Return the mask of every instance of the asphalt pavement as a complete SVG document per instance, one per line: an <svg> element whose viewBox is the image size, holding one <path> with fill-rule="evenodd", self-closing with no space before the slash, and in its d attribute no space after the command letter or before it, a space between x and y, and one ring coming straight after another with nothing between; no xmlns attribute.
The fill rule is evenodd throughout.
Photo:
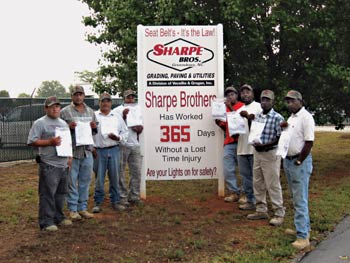
<svg viewBox="0 0 350 263"><path fill-rule="evenodd" d="M350 219L348 215L337 225L334 232L331 232L327 239L318 244L314 250L305 255L300 262L303 263L350 263Z"/></svg>

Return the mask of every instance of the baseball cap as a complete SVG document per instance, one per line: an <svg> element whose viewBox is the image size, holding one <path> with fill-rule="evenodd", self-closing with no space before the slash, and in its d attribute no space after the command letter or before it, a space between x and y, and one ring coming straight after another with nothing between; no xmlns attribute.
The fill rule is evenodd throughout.
<svg viewBox="0 0 350 263"><path fill-rule="evenodd" d="M302 96L301 93L295 90L291 90L289 91L288 91L286 96L284 97L286 98L290 98L295 99L302 100Z"/></svg>
<svg viewBox="0 0 350 263"><path fill-rule="evenodd" d="M240 88L240 92L245 89L247 89L251 91L253 91L253 89L250 85L246 84L242 85Z"/></svg>
<svg viewBox="0 0 350 263"><path fill-rule="evenodd" d="M261 96L259 97L263 98L267 98L273 100L274 100L274 92L271 90L270 90L266 89L268 90L264 90L261 92Z"/></svg>
<svg viewBox="0 0 350 263"><path fill-rule="evenodd" d="M103 101L105 99L112 100L111 95L107 92L105 92L101 94L99 98L100 101Z"/></svg>
<svg viewBox="0 0 350 263"><path fill-rule="evenodd" d="M135 96L136 98L136 92L130 89L127 90L123 92L125 93L123 94L125 98L131 95Z"/></svg>
<svg viewBox="0 0 350 263"><path fill-rule="evenodd" d="M239 93L237 91L234 87L230 86L225 89L224 93L225 97L229 92L233 92L237 94Z"/></svg>
<svg viewBox="0 0 350 263"><path fill-rule="evenodd" d="M48 97L45 101L44 105L46 106L44 107L49 107L56 104L61 105L60 101L56 98L58 97L52 96Z"/></svg>
<svg viewBox="0 0 350 263"><path fill-rule="evenodd" d="M79 92L85 94L84 89L82 86L76 85L78 86L74 86L72 90L72 93L70 94L74 95L74 94Z"/></svg>

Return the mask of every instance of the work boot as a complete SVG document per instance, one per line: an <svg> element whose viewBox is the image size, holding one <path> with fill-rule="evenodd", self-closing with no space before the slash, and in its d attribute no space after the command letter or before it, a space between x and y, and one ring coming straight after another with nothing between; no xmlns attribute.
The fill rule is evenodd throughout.
<svg viewBox="0 0 350 263"><path fill-rule="evenodd" d="M78 212L81 217L86 219L90 219L94 217L94 215L85 210L81 211Z"/></svg>
<svg viewBox="0 0 350 263"><path fill-rule="evenodd" d="M246 204L248 202L246 196L247 195L241 195L241 196L238 201L239 204Z"/></svg>
<svg viewBox="0 0 350 263"><path fill-rule="evenodd" d="M59 226L69 226L73 224L71 220L67 219L63 219L59 224Z"/></svg>
<svg viewBox="0 0 350 263"><path fill-rule="evenodd" d="M298 239L294 242L292 244L293 247L299 250L305 249L306 247L310 246L309 238L304 239L302 238L296 238Z"/></svg>
<svg viewBox="0 0 350 263"><path fill-rule="evenodd" d="M82 218L79 214L79 213L72 211L70 211L69 216L72 221L79 220L83 219Z"/></svg>
<svg viewBox="0 0 350 263"><path fill-rule="evenodd" d="M239 204L239 209L242 210L255 210L256 208L255 204L250 202L247 202L247 203L240 205Z"/></svg>
<svg viewBox="0 0 350 263"><path fill-rule="evenodd" d="M233 193L229 195L224 198L224 201L227 202L237 202L239 200L239 196L235 193Z"/></svg>
<svg viewBox="0 0 350 263"><path fill-rule="evenodd" d="M48 226L42 229L49 232L54 232L58 230L58 227L55 225L52 225Z"/></svg>
<svg viewBox="0 0 350 263"><path fill-rule="evenodd" d="M248 214L247 217L247 219L252 220L259 220L268 219L268 214L265 212L256 212L252 214Z"/></svg>
<svg viewBox="0 0 350 263"><path fill-rule="evenodd" d="M285 218L276 216L274 217L270 220L269 224L275 226L279 226L283 224L284 220L284 219Z"/></svg>

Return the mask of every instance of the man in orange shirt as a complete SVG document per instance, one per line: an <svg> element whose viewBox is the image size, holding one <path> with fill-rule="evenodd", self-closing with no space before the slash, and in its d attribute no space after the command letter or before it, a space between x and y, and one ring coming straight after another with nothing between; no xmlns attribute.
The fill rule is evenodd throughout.
<svg viewBox="0 0 350 263"><path fill-rule="evenodd" d="M224 172L225 184L228 195L224 198L225 202L238 202L240 194L240 190L237 184L236 172L237 154L237 149L238 135L230 136L228 128L228 123L220 120L215 120L216 124L225 131L224 148L224 162L223 164L224 168ZM238 101L238 91L232 86L228 86L225 90L224 94L226 99L226 112L231 112L237 110L244 105L243 103Z"/></svg>

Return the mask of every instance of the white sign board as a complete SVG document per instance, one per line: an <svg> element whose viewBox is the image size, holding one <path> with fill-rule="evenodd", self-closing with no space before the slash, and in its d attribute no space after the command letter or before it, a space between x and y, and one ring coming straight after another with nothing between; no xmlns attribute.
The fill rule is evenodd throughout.
<svg viewBox="0 0 350 263"><path fill-rule="evenodd" d="M141 195L145 196L145 180L174 180L197 179L219 179L219 194L223 195L222 165L223 133L215 124L212 118L212 101L217 98L223 98L223 38L222 25L216 26L138 26L138 98L142 111L145 130L142 134L141 141L143 158L142 175Z"/></svg>

